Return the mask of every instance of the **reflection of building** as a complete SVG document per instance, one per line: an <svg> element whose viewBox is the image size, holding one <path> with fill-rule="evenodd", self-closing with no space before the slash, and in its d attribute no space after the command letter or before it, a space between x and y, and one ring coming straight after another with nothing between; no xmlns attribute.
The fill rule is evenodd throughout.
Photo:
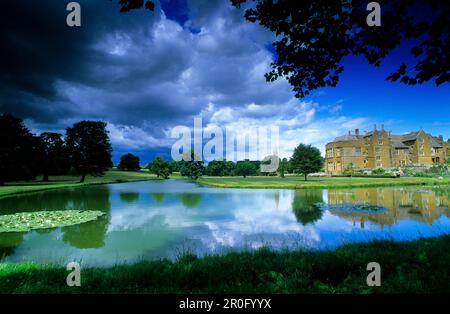
<svg viewBox="0 0 450 314"><path fill-rule="evenodd" d="M361 135L358 129L354 133L339 137L332 142L326 145L326 169L327 173L334 175L342 174L346 167L351 163L358 169L368 169L398 167L403 167L413 165L431 165L444 162L450 157L450 139L445 143L442 136L436 137L427 133L422 130L402 135L395 135L390 132L385 131L383 126L380 131L376 127L373 131Z"/></svg>
<svg viewBox="0 0 450 314"><path fill-rule="evenodd" d="M361 213L337 211L331 211L334 215L351 220L355 223L359 223L364 229L364 222L369 221L384 226L389 226L394 224L400 220L409 219L425 222L429 224L443 215L450 217L450 207L449 194L439 194L438 192L431 190L424 191L407 189L363 189L341 190L329 190L328 195L328 202L330 205L335 204L366 204L383 206L389 210L387 212L377 213Z"/></svg>

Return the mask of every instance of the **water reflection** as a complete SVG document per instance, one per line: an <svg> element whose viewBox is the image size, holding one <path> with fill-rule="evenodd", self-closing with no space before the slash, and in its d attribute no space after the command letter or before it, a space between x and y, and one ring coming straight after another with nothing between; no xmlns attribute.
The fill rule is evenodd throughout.
<svg viewBox="0 0 450 314"><path fill-rule="evenodd" d="M120 195L120 199L125 203L129 203L129 204L137 202L139 199L139 193L133 192L121 192Z"/></svg>
<svg viewBox="0 0 450 314"><path fill-rule="evenodd" d="M165 197L165 193L161 192L157 192L155 193L151 193L151 195L152 197L155 202L159 203L163 202Z"/></svg>
<svg viewBox="0 0 450 314"><path fill-rule="evenodd" d="M297 221L305 225L316 222L322 218L323 211L317 204L324 202L323 201L322 190L299 190L295 191L293 200L292 205L292 209L297 219Z"/></svg>
<svg viewBox="0 0 450 314"><path fill-rule="evenodd" d="M199 204L201 202L202 196L200 193L182 193L178 195L177 196L177 197L185 207L190 208L196 208Z"/></svg>
<svg viewBox="0 0 450 314"><path fill-rule="evenodd" d="M86 210L102 210L107 214L95 221L74 226L21 233L0 233L0 255L11 262L26 259L45 262L57 262L78 260L95 265L109 265L119 262L131 262L144 258L172 257L184 247L189 247L199 254L215 252L228 249L253 248L269 245L275 248L298 247L328 248L352 241L364 241L386 237L399 240L412 239L419 236L430 236L450 231L449 188L397 188L330 190L291 190L223 189L202 187L180 180L151 181L51 191L0 199L0 215L22 211L77 209ZM320 203L350 206L360 204L384 206L388 211L371 213L354 210L323 210Z"/></svg>
<svg viewBox="0 0 450 314"><path fill-rule="evenodd" d="M438 189L406 189L380 188L376 189L332 190L328 191L328 204L366 204L383 206L389 210L381 213L361 213L337 211L331 211L332 214L352 221L355 224L359 224L363 229L366 222L369 221L381 226L391 226L402 220L413 220L426 223L430 225L442 216L450 217L449 204L449 192Z"/></svg>
<svg viewBox="0 0 450 314"><path fill-rule="evenodd" d="M16 247L18 247L24 240L24 233L1 233L0 236L0 258L2 258L6 256L14 254Z"/></svg>

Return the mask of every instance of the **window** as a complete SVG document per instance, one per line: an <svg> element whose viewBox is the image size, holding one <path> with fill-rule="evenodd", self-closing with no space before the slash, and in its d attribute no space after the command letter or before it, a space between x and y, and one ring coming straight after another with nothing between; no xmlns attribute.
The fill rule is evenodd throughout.
<svg viewBox="0 0 450 314"><path fill-rule="evenodd" d="M355 150L355 156L361 156L361 148L360 147L356 147Z"/></svg>
<svg viewBox="0 0 450 314"><path fill-rule="evenodd" d="M381 156L376 156L376 160L378 161L381 160Z"/></svg>

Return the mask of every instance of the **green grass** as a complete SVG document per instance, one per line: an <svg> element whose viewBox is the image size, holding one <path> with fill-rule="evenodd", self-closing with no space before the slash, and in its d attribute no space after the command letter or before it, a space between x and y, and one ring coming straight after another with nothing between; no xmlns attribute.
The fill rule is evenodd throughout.
<svg viewBox="0 0 450 314"><path fill-rule="evenodd" d="M206 186L226 188L275 188L296 189L319 188L343 188L366 187L403 186L426 185L434 186L435 185L450 185L450 176L441 180L437 178L422 178L412 177L390 178L364 178L356 177L356 178L342 177L308 178L308 181L304 181L304 177L300 176L286 176L285 178L277 177L269 177L259 176L243 178L244 177L214 177L204 176L198 179L198 183Z"/></svg>
<svg viewBox="0 0 450 314"><path fill-rule="evenodd" d="M450 292L450 235L439 237L407 242L380 241L346 245L332 251L306 251L302 250L277 252L265 249L254 252L236 252L199 258L193 255L186 255L174 262L167 260L147 261L128 266L124 265L107 268L81 268L81 287L68 287L65 282L69 272L62 266L41 265L34 263L0 263L0 293L359 293L435 293ZM369 262L378 262L381 266L381 287L367 287L366 280L368 273L366 267Z"/></svg>
<svg viewBox="0 0 450 314"><path fill-rule="evenodd" d="M33 181L10 182L0 188L0 198L6 196L16 194L63 188L76 187L89 185L113 183L127 182L158 179L155 175L151 174L147 171L130 171L108 170L105 175L99 177L87 176L84 183L79 183L81 177L77 176L50 176L48 182L44 182L39 178Z"/></svg>

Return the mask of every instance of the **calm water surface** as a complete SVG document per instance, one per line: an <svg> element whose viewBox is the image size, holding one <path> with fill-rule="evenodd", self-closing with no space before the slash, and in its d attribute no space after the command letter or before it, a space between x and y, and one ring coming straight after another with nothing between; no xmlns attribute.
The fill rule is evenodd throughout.
<svg viewBox="0 0 450 314"><path fill-rule="evenodd" d="M43 192L0 199L0 215L26 211L57 210L67 209L102 210L107 214L98 220L75 226L21 233L0 233L0 255L7 261L31 260L41 262L65 263L78 260L85 265L107 266L118 263L129 263L144 259L165 257L175 258L184 252L190 251L202 254L237 249L257 248L266 245L276 248L312 247L322 249L333 248L344 243L382 239L408 240L423 236L431 236L450 232L450 188L382 188L335 190L218 189L198 186L193 183L177 180L167 180L105 185ZM360 204L378 205L380 209L376 209L361 210Z"/></svg>

